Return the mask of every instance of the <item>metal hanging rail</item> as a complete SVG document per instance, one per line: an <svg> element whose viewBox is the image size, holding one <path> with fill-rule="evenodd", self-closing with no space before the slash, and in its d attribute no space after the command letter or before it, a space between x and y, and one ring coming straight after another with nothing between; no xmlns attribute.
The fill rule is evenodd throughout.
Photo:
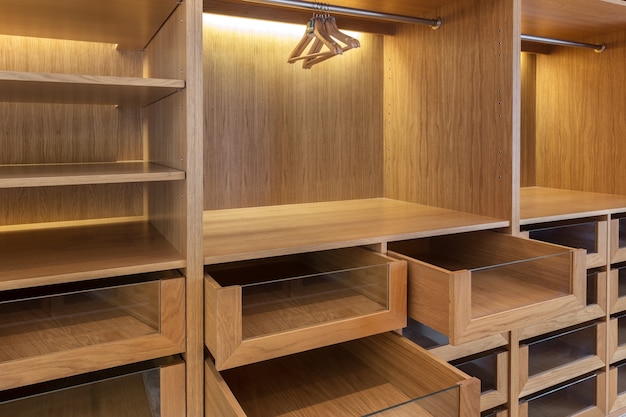
<svg viewBox="0 0 626 417"><path fill-rule="evenodd" d="M408 16L391 14L360 9L329 5L325 3L316 3L298 0L242 0L252 3L277 5L304 10L317 11L323 11L331 13L336 13L348 15L356 17L364 17L387 21L418 24L424 24L436 29L440 27L442 23L441 18L432 19Z"/></svg>
<svg viewBox="0 0 626 417"><path fill-rule="evenodd" d="M573 47L592 49L597 53L603 52L606 48L605 44L593 44L577 42L558 39L537 36L522 34L521 37L522 40L553 45Z"/></svg>

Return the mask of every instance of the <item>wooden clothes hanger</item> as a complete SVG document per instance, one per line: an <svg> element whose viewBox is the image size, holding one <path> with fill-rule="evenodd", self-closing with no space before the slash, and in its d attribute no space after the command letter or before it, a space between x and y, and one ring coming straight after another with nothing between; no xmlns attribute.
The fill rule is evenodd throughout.
<svg viewBox="0 0 626 417"><path fill-rule="evenodd" d="M360 47L359 41L341 32L338 27L335 18L327 14L315 13L307 24L307 27L303 36L289 56L288 63L294 63L299 60L303 60L303 68L309 69L314 65L324 61L336 55L339 55L350 49ZM307 46L313 42L308 52L303 55ZM322 52L323 46L326 46L327 50ZM342 47L339 42L345 44Z"/></svg>

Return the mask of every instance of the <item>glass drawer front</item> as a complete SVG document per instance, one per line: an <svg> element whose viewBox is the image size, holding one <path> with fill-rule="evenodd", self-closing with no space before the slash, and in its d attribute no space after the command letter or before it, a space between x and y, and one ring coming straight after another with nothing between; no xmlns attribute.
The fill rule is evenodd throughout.
<svg viewBox="0 0 626 417"><path fill-rule="evenodd" d="M596 375L592 375L555 388L541 393L528 399L528 417L565 417L573 415L585 409L592 407L596 405Z"/></svg>

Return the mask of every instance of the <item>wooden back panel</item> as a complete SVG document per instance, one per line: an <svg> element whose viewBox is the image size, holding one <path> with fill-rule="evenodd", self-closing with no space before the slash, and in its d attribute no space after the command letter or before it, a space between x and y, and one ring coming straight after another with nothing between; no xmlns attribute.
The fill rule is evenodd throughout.
<svg viewBox="0 0 626 417"><path fill-rule="evenodd" d="M572 48L554 48L550 55L537 55L537 83L536 142L537 186L607 193L626 194L626 185L620 175L626 171L626 162L623 157L626 147L623 139L626 128L626 103L623 98L623 93L626 89L626 70L623 64L626 59L626 30L589 41L606 42L607 48L603 53L597 54L591 51Z"/></svg>
<svg viewBox="0 0 626 417"><path fill-rule="evenodd" d="M378 197L382 197L382 126L383 36L361 34L361 48L351 50L306 70L299 64L287 64L287 58L304 33L306 21L292 31L273 34L272 30L241 26L236 29L217 28L213 22L204 24L205 136L204 163L204 210ZM228 19L220 15L219 20Z"/></svg>

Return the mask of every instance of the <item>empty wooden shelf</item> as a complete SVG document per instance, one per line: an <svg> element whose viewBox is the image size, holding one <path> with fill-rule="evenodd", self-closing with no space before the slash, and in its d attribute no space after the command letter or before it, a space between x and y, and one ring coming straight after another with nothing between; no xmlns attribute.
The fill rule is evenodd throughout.
<svg viewBox="0 0 626 417"><path fill-rule="evenodd" d="M470 377L448 364L432 356L418 346L394 333L385 333L357 340L271 360L218 372L210 361L206 361L205 415L229 417L322 416L350 417L370 415L398 405L406 406L414 416L476 416L479 412L479 380ZM404 415L401 408L378 414L382 417Z"/></svg>
<svg viewBox="0 0 626 417"><path fill-rule="evenodd" d="M571 416L584 417L605 416L604 399L606 395L605 372L599 372L575 379L525 398L520 401L519 412L519 417L566 417Z"/></svg>
<svg viewBox="0 0 626 417"><path fill-rule="evenodd" d="M585 303L585 271L584 250L571 249L494 232L474 232L469 233L390 243L388 247L390 256L408 261L408 312L409 316L448 336L451 344L455 345L555 318L564 314L582 309Z"/></svg>
<svg viewBox="0 0 626 417"><path fill-rule="evenodd" d="M163 236L149 223L141 221L115 221L111 223L61 226L0 232L0 290L5 290L91 279L158 271L185 267L185 260Z"/></svg>
<svg viewBox="0 0 626 417"><path fill-rule="evenodd" d="M205 330L206 344L214 357L217 370L229 368L400 328L406 326L406 263L359 247L207 266L205 270Z"/></svg>
<svg viewBox="0 0 626 417"><path fill-rule="evenodd" d="M173 271L70 284L5 291L0 293L0 372L0 390L8 389L114 366L152 359L184 351L184 277Z"/></svg>
<svg viewBox="0 0 626 417"><path fill-rule="evenodd" d="M592 268L606 265L608 229L606 218L584 218L568 221L552 222L528 225L523 227L522 230L526 231L531 239L553 243L574 248L579 248L587 250L587 257L586 268Z"/></svg>
<svg viewBox="0 0 626 417"><path fill-rule="evenodd" d="M30 72L0 71L0 101L5 102L62 103L113 105L146 106L180 90L185 87L185 82L181 80L157 79L110 76Z"/></svg>
<svg viewBox="0 0 626 417"><path fill-rule="evenodd" d="M508 226L509 222L494 218L384 198L368 199L233 209L205 211L203 222L205 263L218 263L305 252L379 243L386 241L494 228Z"/></svg>
<svg viewBox="0 0 626 417"><path fill-rule="evenodd" d="M157 415L164 417L182 417L185 411L185 367L183 362L176 358L165 358L160 360L112 369L27 387L18 390L4 391L0 397L0 414L4 416L37 417L152 417Z"/></svg>
<svg viewBox="0 0 626 417"><path fill-rule="evenodd" d="M520 343L520 396L524 397L544 389L603 368L606 362L605 357L606 341L606 324L602 322L597 322L565 329L552 333L542 335Z"/></svg>
<svg viewBox="0 0 626 417"><path fill-rule="evenodd" d="M58 164L19 165L0 165L0 188L58 186L92 184L103 184L162 181L185 180L185 172L160 165L146 162L134 162L100 163Z"/></svg>

